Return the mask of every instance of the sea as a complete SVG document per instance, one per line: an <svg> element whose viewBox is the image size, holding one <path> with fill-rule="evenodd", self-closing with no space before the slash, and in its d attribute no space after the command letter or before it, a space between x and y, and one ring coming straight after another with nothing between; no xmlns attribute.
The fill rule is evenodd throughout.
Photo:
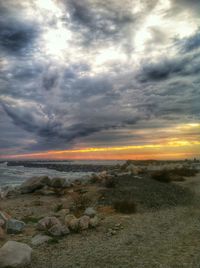
<svg viewBox="0 0 200 268"><path fill-rule="evenodd" d="M50 169L43 167L35 167L13 166L8 166L6 161L2 163L0 163L0 188L6 186L18 186L23 182L28 179L32 177L43 176L43 175L48 176L51 178L53 177L57 177L64 178L69 181L72 181L77 179L86 178L93 172L70 172L58 171L51 169ZM54 161L48 162L42 162L45 164L53 163L54 164L60 164L64 165L65 164L69 165L70 163L80 165L84 164L97 165L109 165L119 163L119 161L87 161L82 161L60 162Z"/></svg>

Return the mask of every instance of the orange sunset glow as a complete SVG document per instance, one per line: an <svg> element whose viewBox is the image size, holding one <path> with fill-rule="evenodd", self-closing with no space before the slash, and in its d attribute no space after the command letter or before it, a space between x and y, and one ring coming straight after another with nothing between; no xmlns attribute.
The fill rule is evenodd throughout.
<svg viewBox="0 0 200 268"><path fill-rule="evenodd" d="M121 146L96 147L92 147L78 148L62 150L51 150L43 152L38 152L27 154L22 154L10 155L8 159L70 159L81 159L85 160L89 159L104 160L102 159L113 160L111 159L117 160L136 159L140 160L149 159L180 159L191 158L200 156L200 141L197 139L199 134L200 124L196 123L192 123L188 124L183 124L176 126L172 129L168 130L168 134L181 133L183 137L188 139L179 139L174 137L163 139L163 142L148 144ZM150 130L146 130L145 133L149 133ZM3 154L1 158L4 158ZM139 132L141 133L141 129Z"/></svg>

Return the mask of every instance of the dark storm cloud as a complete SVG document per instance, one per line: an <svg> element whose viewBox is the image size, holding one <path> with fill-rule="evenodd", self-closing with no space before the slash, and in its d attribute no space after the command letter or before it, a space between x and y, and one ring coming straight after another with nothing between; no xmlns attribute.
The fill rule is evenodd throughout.
<svg viewBox="0 0 200 268"><path fill-rule="evenodd" d="M70 15L70 19L66 19L67 23L71 23L72 30L82 36L80 42L86 47L91 46L95 46L101 44L105 42L120 42L127 51L131 50L131 46L129 46L131 33L133 29L136 18L131 13L129 10L130 4L127 0L124 3L124 7L119 1L119 3L111 1L99 1L79 0L71 1L73 0L64 1L66 6L66 10Z"/></svg>
<svg viewBox="0 0 200 268"><path fill-rule="evenodd" d="M22 7L19 2L10 0L0 5L1 9L0 28L0 44L2 67L0 78L2 119L0 123L3 129L0 147L3 149L6 139L8 144L7 148L16 147L16 152L34 151L69 148L77 142L85 142L94 146L116 145L141 144L143 136L134 134L134 127L138 129L141 121L146 120L142 128L159 128L154 122L159 119L159 126L170 126L178 122L184 122L192 118L198 120L200 115L199 100L199 93L200 53L198 49L200 45L199 32L189 37L180 39L173 35L172 47L176 52L169 56L167 43L171 37L166 30L159 25L149 27L149 36L147 47L143 52L136 52L135 31L139 33L145 19L154 9L159 1L142 1L143 10L132 13L133 1L101 1L77 0L61 1L64 5L62 21L64 27L72 32L73 36L67 48L63 50L61 59L51 55L48 50L48 43L43 36L46 30L57 29L56 18L54 23L45 20L41 22L34 22L19 14ZM121 48L119 54L123 52L127 58L111 59L96 65L96 56L109 47L116 49ZM192 1L191 8L186 0L180 8L181 1L173 1L171 10L166 12L165 16L173 15L176 9L194 11L199 5L199 1ZM55 54L60 44L53 40L55 44ZM160 46L166 52L160 54ZM156 57L150 51L156 51ZM125 132L132 130L132 134Z"/></svg>
<svg viewBox="0 0 200 268"><path fill-rule="evenodd" d="M200 46L200 31L199 31L192 36L188 38L186 38L182 40L181 39L182 50L185 52L189 52L193 50L198 49Z"/></svg>
<svg viewBox="0 0 200 268"><path fill-rule="evenodd" d="M36 24L32 22L27 20L28 19L23 20L23 18L19 16L20 11L18 10L16 14L14 9L9 9L9 4L8 6L9 0L7 4L6 3L0 4L0 48L1 52L5 52L10 54L17 55L21 54L26 55L29 51L29 47L32 46L34 40L37 36L38 32L38 28Z"/></svg>
<svg viewBox="0 0 200 268"><path fill-rule="evenodd" d="M198 74L200 71L199 63L200 59L200 53L196 53L191 55L178 55L175 57L170 59L166 58L160 58L158 62L152 62L144 63L141 69L138 77L141 82L156 81L164 80L170 78L174 76L199 75ZM191 47L189 51L193 50L192 49Z"/></svg>

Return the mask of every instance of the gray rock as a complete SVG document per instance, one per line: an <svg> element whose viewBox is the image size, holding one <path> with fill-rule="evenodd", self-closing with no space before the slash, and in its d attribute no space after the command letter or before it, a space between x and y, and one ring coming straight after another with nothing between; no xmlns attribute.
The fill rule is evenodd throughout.
<svg viewBox="0 0 200 268"><path fill-rule="evenodd" d="M32 177L32 178L28 180L23 183L22 184L19 189L22 194L31 193L42 188L49 183L50 179L46 176L42 176L40 177Z"/></svg>
<svg viewBox="0 0 200 268"><path fill-rule="evenodd" d="M91 228L94 228L98 226L99 222L99 218L96 216L92 218L90 218L89 225Z"/></svg>
<svg viewBox="0 0 200 268"><path fill-rule="evenodd" d="M51 240L52 238L50 236L38 234L37 236L36 234L36 236L32 238L31 243L33 246L38 246L47 242Z"/></svg>
<svg viewBox="0 0 200 268"><path fill-rule="evenodd" d="M48 230L49 234L55 237L58 237L66 235L70 233L69 229L68 228L68 227L58 224L57 224L53 226Z"/></svg>
<svg viewBox="0 0 200 268"><path fill-rule="evenodd" d="M93 207L89 207L85 209L84 215L91 217L94 217L95 216L97 212L96 211Z"/></svg>
<svg viewBox="0 0 200 268"><path fill-rule="evenodd" d="M57 225L61 225L60 221L55 217L51 216L53 217L46 217L40 220L37 225L37 229L41 231L45 231L49 230L52 226L59 224Z"/></svg>
<svg viewBox="0 0 200 268"><path fill-rule="evenodd" d="M9 219L6 223L6 229L7 233L12 234L17 234L22 232L25 227L26 224L23 221L19 221L15 219Z"/></svg>
<svg viewBox="0 0 200 268"><path fill-rule="evenodd" d="M85 215L85 216L80 217L79 220L79 226L80 230L85 230L89 228L90 217Z"/></svg>
<svg viewBox="0 0 200 268"><path fill-rule="evenodd" d="M53 178L49 181L48 185L53 188L65 188L69 187L69 183L67 182L65 178Z"/></svg>
<svg viewBox="0 0 200 268"><path fill-rule="evenodd" d="M32 249L27 245L26 244L13 241L8 241L0 250L0 267L2 268L11 267L9 268L16 267L22 267L28 265L31 261L31 259Z"/></svg>

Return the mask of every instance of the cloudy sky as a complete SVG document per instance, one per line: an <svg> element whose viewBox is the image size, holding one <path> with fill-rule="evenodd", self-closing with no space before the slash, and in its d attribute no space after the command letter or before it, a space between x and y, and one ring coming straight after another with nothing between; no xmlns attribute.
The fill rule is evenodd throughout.
<svg viewBox="0 0 200 268"><path fill-rule="evenodd" d="M134 158L138 159L151 158L182 158L199 157L200 148L200 0L28 0L7 0L0 2L0 143L0 158L14 157L49 158Z"/></svg>

